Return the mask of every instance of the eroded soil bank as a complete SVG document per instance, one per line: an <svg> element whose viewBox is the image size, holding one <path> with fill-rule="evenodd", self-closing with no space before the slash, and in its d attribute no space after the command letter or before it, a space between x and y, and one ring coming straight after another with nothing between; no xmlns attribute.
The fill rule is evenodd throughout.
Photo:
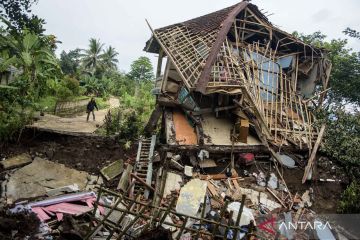
<svg viewBox="0 0 360 240"><path fill-rule="evenodd" d="M13 143L2 146L0 150L0 158L6 158L24 153L29 153L33 158L37 156L54 162L63 164L68 167L94 175L99 175L102 168L112 162L121 159L123 160L134 159L136 156L135 146L129 149L124 149L115 139L92 136L75 136L63 135L55 133L39 132L28 130L23 133L20 143ZM4 171L1 171L1 182L4 176ZM115 182L119 180L114 179ZM106 184L111 184L111 182Z"/></svg>

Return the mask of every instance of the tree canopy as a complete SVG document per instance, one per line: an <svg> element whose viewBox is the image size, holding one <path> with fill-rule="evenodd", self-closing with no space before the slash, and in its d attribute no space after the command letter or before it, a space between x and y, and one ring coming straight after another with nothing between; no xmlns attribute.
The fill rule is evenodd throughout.
<svg viewBox="0 0 360 240"><path fill-rule="evenodd" d="M61 68L64 74L73 75L75 75L80 65L80 61L81 53L80 55L81 50L78 48L74 50L70 50L68 53L64 51L61 52L60 56L60 60Z"/></svg>
<svg viewBox="0 0 360 240"><path fill-rule="evenodd" d="M39 0L2 0L0 3L0 15L4 21L8 22L8 28L12 30L13 32L16 31L18 32L24 29L27 29L37 34L41 34L46 30L42 27L45 23L44 19L42 19L35 15L31 13L31 9L32 5L37 3Z"/></svg>
<svg viewBox="0 0 360 240"><path fill-rule="evenodd" d="M146 81L150 81L154 79L153 67L149 58L143 56L141 57L140 57L132 63L130 67L130 71L128 74L129 77L139 82Z"/></svg>

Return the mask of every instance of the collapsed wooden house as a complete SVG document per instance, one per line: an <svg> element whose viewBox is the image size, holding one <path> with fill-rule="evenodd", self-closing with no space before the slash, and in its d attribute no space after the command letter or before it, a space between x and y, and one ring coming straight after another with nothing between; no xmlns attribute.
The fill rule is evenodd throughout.
<svg viewBox="0 0 360 240"><path fill-rule="evenodd" d="M317 97L318 108L326 92L331 66L325 51L307 44L272 25L264 14L254 5L245 0L235 5L194 19L154 30L149 26L153 35L147 42L144 51L159 54L154 93L157 97L157 105L146 128L151 131L155 126L159 118L162 117L162 132L167 145L182 149L205 149L209 151L253 152L258 151L269 151L274 154L281 149L298 150L310 153L316 149L322 134L313 113L315 107L311 100ZM315 91L320 92L317 96L314 96ZM162 65L166 58L166 67Z"/></svg>

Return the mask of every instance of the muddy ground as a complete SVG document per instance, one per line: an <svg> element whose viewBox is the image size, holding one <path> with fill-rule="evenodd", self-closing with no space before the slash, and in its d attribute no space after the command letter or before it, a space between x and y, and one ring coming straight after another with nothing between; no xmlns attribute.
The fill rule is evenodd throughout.
<svg viewBox="0 0 360 240"><path fill-rule="evenodd" d="M1 147L0 152L0 157L3 158L12 156L23 153L28 153L33 157L37 156L49 159L50 160L81 171L85 171L93 175L99 175L102 168L108 165L112 162L121 159L125 161L135 160L136 154L136 144L129 149L125 149L118 143L114 139L94 136L95 137L85 136L77 136L63 135L55 133L42 132L38 132L31 130L27 130L22 135L22 137L19 143L11 143ZM115 184L116 186L119 179L113 179L113 181L106 183L106 186L110 187Z"/></svg>
<svg viewBox="0 0 360 240"><path fill-rule="evenodd" d="M100 175L100 169L116 160L122 159L125 161L134 161L136 156L136 143L129 149L125 149L113 139L100 137L78 136L72 136L28 130L24 132L19 143L8 144L0 148L0 157L4 158L27 152L33 157L38 156L47 158L52 161L64 164L69 167L96 175ZM324 182L316 181L309 183L301 184L301 180L303 176L303 169L299 168L295 169L290 169L282 168L283 175L291 192L302 194L311 187L314 193L314 204L312 208L316 213L335 213L337 208L340 197L345 187L346 179L341 182ZM323 159L319 161L317 172L322 175L316 177L328 178L332 178L339 175L339 169L323 162L329 160ZM106 187L112 188L117 186L119 179L115 178L109 182L105 182ZM256 164L262 168L265 172L269 172L269 168L270 164ZM246 168L250 173L258 170L254 165ZM0 181L2 180L4 174L0 174ZM238 169L240 176L243 169Z"/></svg>

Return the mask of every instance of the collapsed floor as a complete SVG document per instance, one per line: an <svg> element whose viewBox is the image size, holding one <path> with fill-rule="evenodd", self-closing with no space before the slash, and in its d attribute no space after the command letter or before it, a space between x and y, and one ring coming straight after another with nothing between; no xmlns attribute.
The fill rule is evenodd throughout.
<svg viewBox="0 0 360 240"><path fill-rule="evenodd" d="M226 172L227 162L223 159L212 159L204 152L201 161L198 155L191 159L188 152L167 152L162 145L156 144L152 155L151 180L141 174L144 169L149 173L149 166L141 163L141 151L151 152L151 138L142 140L137 154L135 148L125 152L111 140L105 144L103 139L74 137L43 133L26 135L20 144L9 146L2 153L2 206L8 210L1 213L0 231L6 240L7 233L11 231L14 237L31 236L46 239L133 239L139 238L158 239L150 237L156 233L164 239L197 239L211 239L216 235L232 239L236 231L237 214L241 201L244 202L238 230L239 234L250 236L248 220L253 219L256 226L250 234L263 239L275 238L274 232L278 232L288 238L295 235L297 239L309 239L317 231L281 233L274 227L261 225L270 216L277 216L276 221L279 225L285 219L291 218L294 222L313 218L322 213L335 213L339 196L343 189L341 184L346 182L346 177L341 177L341 170L324 159L318 161L317 168L320 175L316 177L317 181L301 184L303 171L299 165L292 169L283 168L281 171L289 189L284 187L274 168L274 163L266 156L256 156L254 163L246 166L243 162L236 162L235 172ZM25 228L19 229L20 222L27 222ZM17 180L20 188L14 188ZM49 153L48 146L54 147ZM32 186L37 191L29 191ZM290 191L293 198L288 198ZM89 151L87 155L79 154ZM247 197L242 201L243 194Z"/></svg>

